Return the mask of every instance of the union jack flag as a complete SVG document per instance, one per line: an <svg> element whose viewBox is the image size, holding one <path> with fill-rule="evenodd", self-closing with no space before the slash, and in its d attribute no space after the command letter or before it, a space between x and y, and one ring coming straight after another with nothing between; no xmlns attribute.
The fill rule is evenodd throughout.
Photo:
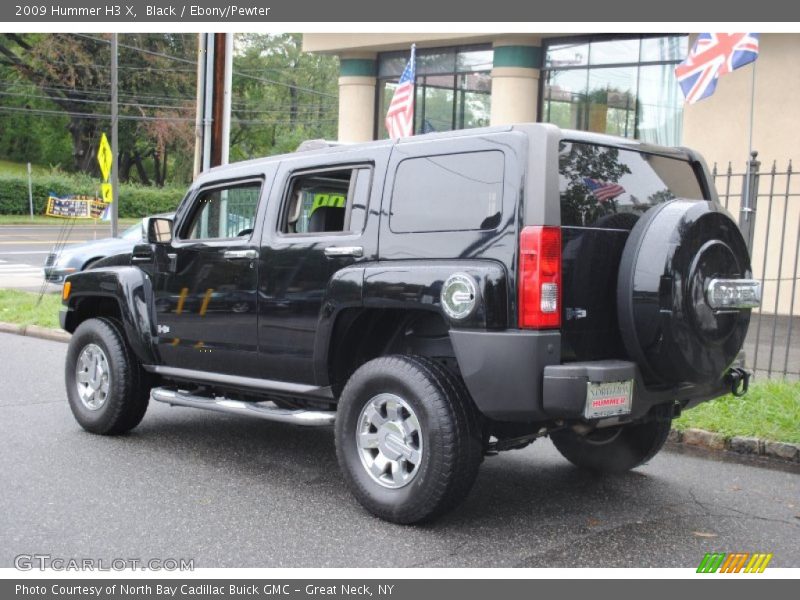
<svg viewBox="0 0 800 600"><path fill-rule="evenodd" d="M586 186L599 202L606 202L625 192L624 188L619 184L586 177L582 179Z"/></svg>
<svg viewBox="0 0 800 600"><path fill-rule="evenodd" d="M385 123L389 138L407 137L413 135L413 131L415 71L415 46L412 45L410 59L401 76L388 109Z"/></svg>
<svg viewBox="0 0 800 600"><path fill-rule="evenodd" d="M687 58L675 68L676 77L688 104L692 104L713 94L719 77L756 60L759 49L759 33L701 33L695 43Z"/></svg>

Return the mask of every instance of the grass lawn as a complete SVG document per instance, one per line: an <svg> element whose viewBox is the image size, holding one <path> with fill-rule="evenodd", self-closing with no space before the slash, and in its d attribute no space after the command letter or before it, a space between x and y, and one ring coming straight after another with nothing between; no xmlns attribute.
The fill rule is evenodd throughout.
<svg viewBox="0 0 800 600"><path fill-rule="evenodd" d="M4 160L0 160L0 175L27 176L27 164ZM50 168L40 165L32 164L32 174L34 175L46 174L50 172Z"/></svg>
<svg viewBox="0 0 800 600"><path fill-rule="evenodd" d="M61 303L60 294L44 294L39 303L39 294L8 289L0 289L0 321L24 325L36 325L44 327L59 328L58 314Z"/></svg>
<svg viewBox="0 0 800 600"><path fill-rule="evenodd" d="M721 433L727 437L738 436L748 436L777 441L800 443L800 382L761 381L751 385L749 392L740 399L729 395L700 405L685 412L673 425L678 429L697 428Z"/></svg>
<svg viewBox="0 0 800 600"><path fill-rule="evenodd" d="M35 215L32 221L29 215L0 215L0 225L50 225L61 226L67 223L67 219L37 215ZM74 227L94 225L96 223L99 225L106 224L110 229L110 222L102 221L96 221L88 219L80 219L75 222ZM119 224L121 228L125 228L140 222L140 218L119 218Z"/></svg>

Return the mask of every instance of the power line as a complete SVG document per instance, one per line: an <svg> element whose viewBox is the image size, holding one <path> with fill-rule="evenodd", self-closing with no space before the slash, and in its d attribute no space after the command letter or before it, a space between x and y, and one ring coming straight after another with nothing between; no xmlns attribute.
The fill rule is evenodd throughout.
<svg viewBox="0 0 800 600"><path fill-rule="evenodd" d="M16 107L0 106L0 111L31 114L35 115L59 117L59 116L74 117L101 120L110 120L111 115L103 113L87 113ZM261 125L265 126L278 125L313 124L329 122L336 122L338 119L298 119L293 122L289 121L246 120L238 119L234 119L234 122L243 125ZM133 115L119 115L119 120L178 122L194 122L195 118L179 117L160 117Z"/></svg>
<svg viewBox="0 0 800 600"><path fill-rule="evenodd" d="M188 110L187 107L176 104L155 104L151 105L144 103L139 99L172 100L195 103L195 98L169 96L156 96L152 95L120 92L120 96L130 99L129 104L139 106L151 106L155 108L162 108L184 110ZM53 91L61 93L68 92L73 94L101 96L108 97L109 93L105 91L90 89L77 89L65 86L43 86L33 85L36 89ZM247 108L253 105L245 101L234 101L237 110L258 113L264 113L283 112L288 109L279 108L271 109L265 109ZM311 111L331 109L338 105L334 104L299 103L294 106L298 109L307 109ZM0 95L13 96L22 96L28 98L40 98L48 100L54 100L49 96L32 95L28 93L20 94L15 94L8 92L0 92ZM26 90L30 89L31 85L0 82L0 86L5 86L6 89L19 89ZM64 98L71 101L103 104L107 104L111 100L97 100Z"/></svg>
<svg viewBox="0 0 800 600"><path fill-rule="evenodd" d="M35 108L26 108L18 107L0 106L0 110L10 112L44 115L73 117L102 120L111 118L111 114L52 110ZM147 121L175 121L194 122L195 118L183 117L158 117L139 115L119 115L119 119L124 120Z"/></svg>
<svg viewBox="0 0 800 600"><path fill-rule="evenodd" d="M323 96L337 98L337 95L287 83L260 77L243 73L237 71L233 71L233 75L255 80L260 82L283 86L292 89L299 91ZM196 61L194 61L158 52L148 50L125 44L120 43L119 46L138 51L143 53L190 64L196 65ZM110 43L109 41L78 33L72 34L78 36L100 43Z"/></svg>
<svg viewBox="0 0 800 600"><path fill-rule="evenodd" d="M180 110L184 111L189 110L194 111L196 107L190 107L175 105L165 105L147 104L136 102L119 102L119 106L126 106L161 109ZM0 96L21 97L27 98L42 99L53 101L55 100L49 96L4 92L0 91ZM66 102L71 102L91 104L109 104L111 101L71 98L63 98Z"/></svg>
<svg viewBox="0 0 800 600"><path fill-rule="evenodd" d="M261 82L266 83L284 86L288 88L303 92L314 94L326 97L337 98L339 97L335 94L315 90L272 80L234 71L233 75Z"/></svg>
<svg viewBox="0 0 800 600"><path fill-rule="evenodd" d="M196 66L197 61L149 50L126 44L119 43L119 46L125 48L137 51L145 54L177 61L194 65ZM72 35L95 41L99 43L110 44L111 41L79 33L72 33Z"/></svg>
<svg viewBox="0 0 800 600"><path fill-rule="evenodd" d="M132 102L119 102L120 106L139 108L145 108L166 110L189 111L193 112L197 109L193 106L161 105ZM264 114L269 115L276 114L286 114L290 112L290 107L284 108L262 109L234 108L234 113L245 113L251 115L255 115ZM0 91L0 96L25 98L28 99L39 99L54 102L54 99L49 96L29 94L6 92ZM73 98L65 98L64 101L84 104L99 105L107 105L111 102L103 100L93 100ZM312 106L308 108L296 112L303 116L312 116L319 112L319 107ZM17 107L20 108L30 108L28 107Z"/></svg>
<svg viewBox="0 0 800 600"><path fill-rule="evenodd" d="M119 65L119 69L142 71L151 71L177 73L196 73L196 69L186 69L166 68L147 66ZM49 60L50 63L67 65L77 67L85 67L99 69L107 69L108 65L89 63L82 63L70 61Z"/></svg>
<svg viewBox="0 0 800 600"><path fill-rule="evenodd" d="M107 89L91 88L76 88L69 86L47 85L11 83L0 82L0 85L10 88L21 88L26 90L34 87L43 90L48 90L62 93L67 92L75 93L83 95L90 95L110 97L110 93ZM120 91L120 96L158 100L162 100L189 101L193 103L196 101L196 97L166 96L152 95Z"/></svg>

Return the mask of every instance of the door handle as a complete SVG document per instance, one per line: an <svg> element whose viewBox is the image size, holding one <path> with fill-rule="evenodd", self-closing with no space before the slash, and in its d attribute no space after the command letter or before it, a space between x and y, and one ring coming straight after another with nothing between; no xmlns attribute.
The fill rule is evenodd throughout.
<svg viewBox="0 0 800 600"><path fill-rule="evenodd" d="M325 256L330 257L359 257L363 256L363 247L359 246L332 246L324 248L324 252Z"/></svg>
<svg viewBox="0 0 800 600"><path fill-rule="evenodd" d="M258 251L254 249L245 249L241 250L225 250L223 253L223 257L227 259L238 259L253 260L258 258Z"/></svg>

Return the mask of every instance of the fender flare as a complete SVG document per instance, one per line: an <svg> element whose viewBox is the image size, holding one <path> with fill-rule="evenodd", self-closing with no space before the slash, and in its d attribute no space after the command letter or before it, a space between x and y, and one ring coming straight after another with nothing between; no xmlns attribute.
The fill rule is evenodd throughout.
<svg viewBox="0 0 800 600"><path fill-rule="evenodd" d="M71 291L67 305L67 313L64 320L65 330L72 332L78 324L71 321L70 316L82 300L93 297L113 299L118 305L126 338L137 358L144 364L159 364L158 355L155 342L156 330L154 317L155 311L153 291L149 276L136 267L123 266L119 267L103 267L73 274L66 279L71 283Z"/></svg>
<svg viewBox="0 0 800 600"><path fill-rule="evenodd" d="M328 360L336 319L342 311L349 308L414 310L434 312L442 316L451 328L485 329L503 329L507 328L509 309L508 278L504 266L498 262L486 260L407 260L358 263L337 271L327 284L318 321L314 351L314 380L320 385L328 385ZM443 283L451 275L458 272L465 273L474 279L480 291L481 303L472 314L461 322L452 322L440 307L440 294Z"/></svg>

